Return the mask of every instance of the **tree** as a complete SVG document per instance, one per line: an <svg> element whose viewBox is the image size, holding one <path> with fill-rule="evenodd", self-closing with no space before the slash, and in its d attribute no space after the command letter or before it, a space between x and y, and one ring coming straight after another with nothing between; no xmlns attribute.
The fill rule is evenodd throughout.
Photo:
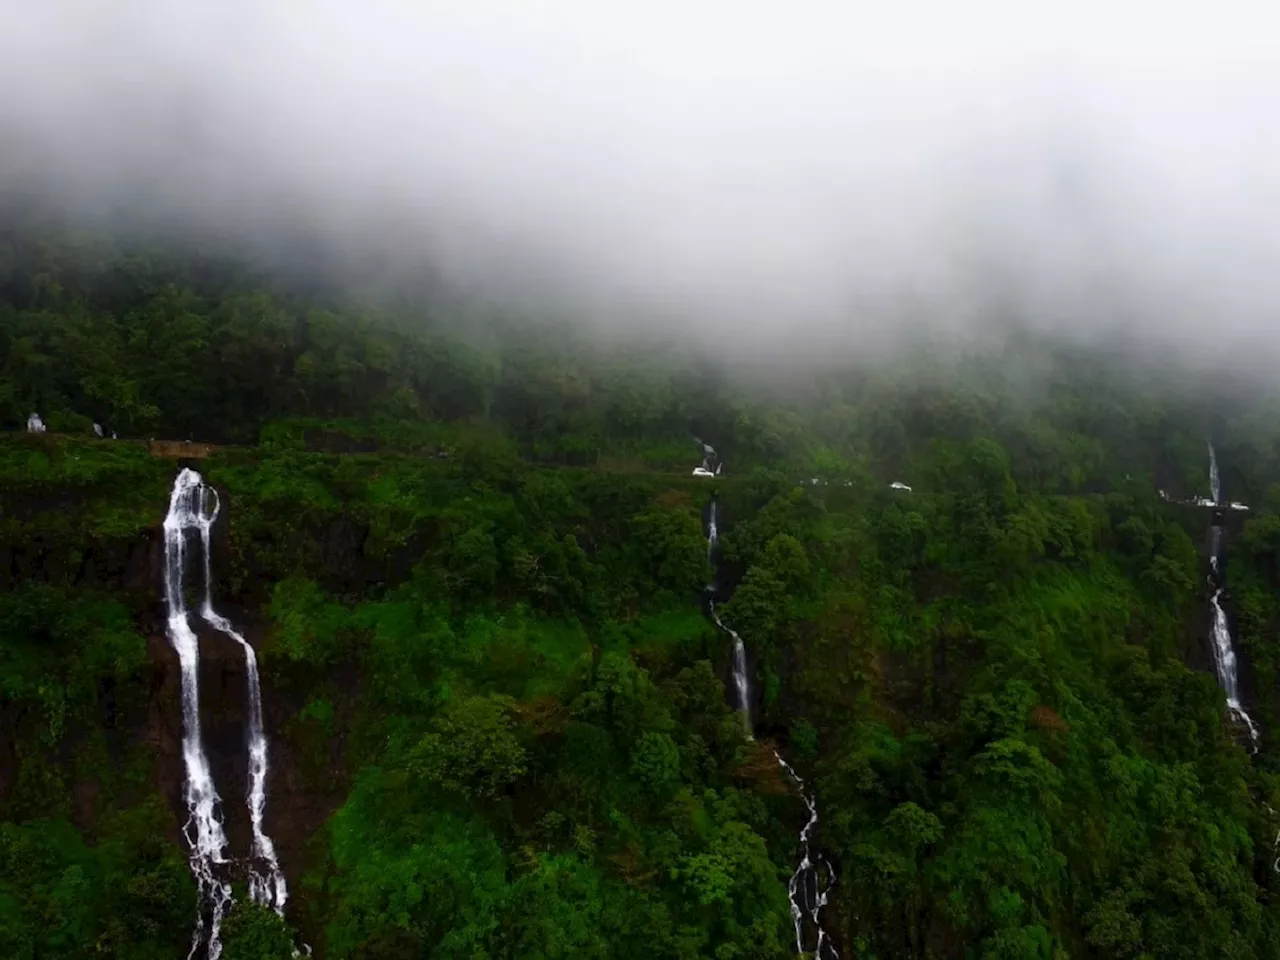
<svg viewBox="0 0 1280 960"><path fill-rule="evenodd" d="M631 772L652 796L662 796L680 781L680 752L674 741L665 733L650 731L641 735L633 747L631 754Z"/></svg>
<svg viewBox="0 0 1280 960"><path fill-rule="evenodd" d="M239 898L226 916L222 930L223 960L291 960L296 954L292 935L286 922L270 908L246 898Z"/></svg>
<svg viewBox="0 0 1280 960"><path fill-rule="evenodd" d="M492 799L526 772L527 754L516 735L510 713L514 703L506 697L491 696L469 696L449 701L432 723L430 731L421 738L413 752L411 768L416 775L427 781L475 799Z"/></svg>
<svg viewBox="0 0 1280 960"><path fill-rule="evenodd" d="M710 577L706 542L698 518L686 511L660 509L633 516L629 525L629 542L635 553L637 574L649 580L660 590L668 590L684 596L701 590Z"/></svg>
<svg viewBox="0 0 1280 960"><path fill-rule="evenodd" d="M811 584L811 570L809 558L800 542L794 537L788 534L779 534L772 537L766 546L761 567L783 586L789 594L796 595L809 591Z"/></svg>
<svg viewBox="0 0 1280 960"><path fill-rule="evenodd" d="M493 590L499 568L499 558L492 536L482 529L473 527L454 539L447 549L444 570L444 574L452 592L466 599L482 599L490 595Z"/></svg>

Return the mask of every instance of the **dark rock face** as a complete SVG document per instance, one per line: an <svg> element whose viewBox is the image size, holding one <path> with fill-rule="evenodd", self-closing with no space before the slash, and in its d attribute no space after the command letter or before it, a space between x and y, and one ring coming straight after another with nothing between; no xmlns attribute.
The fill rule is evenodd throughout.
<svg viewBox="0 0 1280 960"><path fill-rule="evenodd" d="M150 531L141 537L126 539L91 538L69 551L65 544L35 536L20 543L0 544L0 588L11 589L22 583L61 583L76 586L140 593L149 589L158 575L163 556L162 544L157 531Z"/></svg>

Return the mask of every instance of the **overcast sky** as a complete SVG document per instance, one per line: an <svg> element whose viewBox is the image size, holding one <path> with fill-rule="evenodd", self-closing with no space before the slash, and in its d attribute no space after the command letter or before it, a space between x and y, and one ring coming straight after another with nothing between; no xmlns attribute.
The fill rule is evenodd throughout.
<svg viewBox="0 0 1280 960"><path fill-rule="evenodd" d="M1003 311L1040 324L1089 333L1119 329L1217 350L1242 338L1269 352L1280 344L1280 15L1270 3L1016 2L505 0L0 0L0 142L12 145L7 165L34 164L72 196L130 190L179 215L262 224L302 213L339 242L419 243L458 277L496 292L560 297L604 323L663 318L755 343L867 342L873 333L915 322L958 327Z"/></svg>

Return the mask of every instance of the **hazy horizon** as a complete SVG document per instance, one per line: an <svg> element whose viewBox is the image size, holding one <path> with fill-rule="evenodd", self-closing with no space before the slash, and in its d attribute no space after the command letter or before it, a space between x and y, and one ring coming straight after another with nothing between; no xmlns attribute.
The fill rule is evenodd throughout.
<svg viewBox="0 0 1280 960"><path fill-rule="evenodd" d="M1280 88L1280 22L1261 4L1058 4L1036 11L1014 3L794 4L593 4L582 2L336 3L55 0L13 8L0 47L0 134L11 147L3 172L14 183L34 174L73 208L123 202L187 225L270 235L303 224L339 250L410 266L424 259L460 285L513 304L580 314L605 328L642 324L732 338L734 350L797 353L876 347L906 328L962 333L1007 317L1069 336L1123 335L1136 342L1225 356L1245 345L1260 362L1280 351L1273 311L1280 295L1280 236L1269 220L1280 196L1280 137L1269 124L1272 90Z"/></svg>

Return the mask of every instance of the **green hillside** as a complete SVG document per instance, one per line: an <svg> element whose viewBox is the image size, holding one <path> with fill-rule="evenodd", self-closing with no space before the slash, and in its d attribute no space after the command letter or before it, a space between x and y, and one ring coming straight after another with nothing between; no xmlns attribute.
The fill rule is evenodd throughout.
<svg viewBox="0 0 1280 960"><path fill-rule="evenodd" d="M179 665L165 634L162 525L179 462L148 454L149 437L220 444L194 466L223 503L212 531L213 595L258 652L271 761L266 819L292 893L283 919L251 902L234 862L236 902L224 925L225 960L286 957L303 942L320 958L786 958L796 952L788 889L807 812L772 749L804 775L822 814L814 841L838 875L823 922L845 958L1280 957L1280 876L1273 867L1280 803L1280 404L1276 397L1022 334L968 355L902 354L764 378L685 350L599 342L551 322L463 324L420 307L344 304L193 253L178 259L27 224L0 237L0 525L0 956L18 959L185 956L198 906L186 854ZM203 727L233 852L246 848L243 654L201 635ZM1259 749L1227 712L1209 644L1209 511L1164 501L1208 493L1206 439L1214 440L1227 496L1251 507L1226 513L1226 602ZM719 610L749 648L755 738L748 739L728 693L731 642L703 613L703 587L717 575L731 597ZM715 480L690 476L701 455L694 436L713 444L726 466ZM704 514L713 495L720 510L719 574L708 560ZM51 432L22 432L33 409ZM95 439L94 421L122 439Z"/></svg>

